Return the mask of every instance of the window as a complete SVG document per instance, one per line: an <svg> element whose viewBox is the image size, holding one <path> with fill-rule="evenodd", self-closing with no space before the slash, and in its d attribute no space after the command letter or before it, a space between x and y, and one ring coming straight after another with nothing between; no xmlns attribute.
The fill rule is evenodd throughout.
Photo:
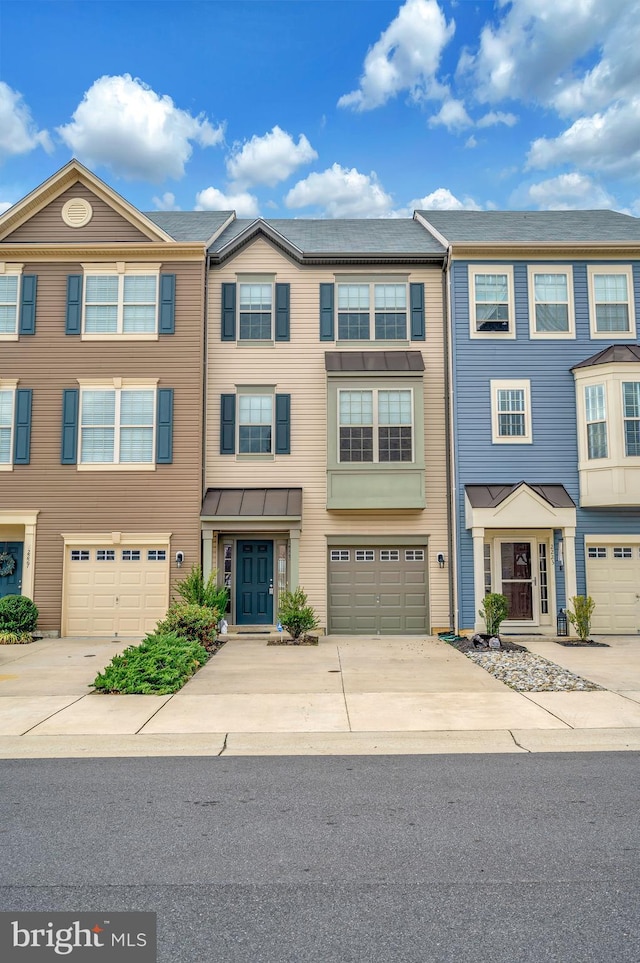
<svg viewBox="0 0 640 963"><path fill-rule="evenodd" d="M20 274L0 274L0 335L17 335L17 330Z"/></svg>
<svg viewBox="0 0 640 963"><path fill-rule="evenodd" d="M15 393L14 389L0 388L0 465L12 465L14 413L14 403Z"/></svg>
<svg viewBox="0 0 640 963"><path fill-rule="evenodd" d="M159 273L113 273L84 273L84 295L83 334L88 335L155 335L157 331Z"/></svg>
<svg viewBox="0 0 640 963"><path fill-rule="evenodd" d="M535 265L528 268L529 286L530 331L532 338L565 338L574 336L573 283L573 276L571 266L559 270L555 267L542 267Z"/></svg>
<svg viewBox="0 0 640 963"><path fill-rule="evenodd" d="M111 549L106 550L104 549L98 549L96 552L96 561L115 561L115 550Z"/></svg>
<svg viewBox="0 0 640 963"><path fill-rule="evenodd" d="M531 419L530 386L529 381L491 381L493 443L532 443Z"/></svg>
<svg viewBox="0 0 640 963"><path fill-rule="evenodd" d="M411 390L390 390L374 389L370 390L339 390L339 462L413 462L413 421L412 414L413 402Z"/></svg>
<svg viewBox="0 0 640 963"><path fill-rule="evenodd" d="M338 319L338 340L407 340L407 283L375 283L337 283ZM373 327L372 329L371 307L373 305Z"/></svg>
<svg viewBox="0 0 640 963"><path fill-rule="evenodd" d="M242 394L238 396L238 452L242 454L272 453L273 394L258 395Z"/></svg>
<svg viewBox="0 0 640 963"><path fill-rule="evenodd" d="M549 610L549 594L548 575L547 552L547 545L542 541L538 546L538 554L540 586L540 608L541 614L548 614Z"/></svg>
<svg viewBox="0 0 640 963"><path fill-rule="evenodd" d="M330 551L330 560L334 562L346 562L350 561L350 550L334 550L336 549Z"/></svg>
<svg viewBox="0 0 640 963"><path fill-rule="evenodd" d="M71 550L71 561L90 561L90 550Z"/></svg>
<svg viewBox="0 0 640 963"><path fill-rule="evenodd" d="M355 560L361 562L371 562L375 561L375 551L372 549L361 549L355 551Z"/></svg>
<svg viewBox="0 0 640 963"><path fill-rule="evenodd" d="M291 396L287 394L275 394L273 387L261 385L251 386L238 386L237 394L221 394L220 421L220 454L236 454L247 457L260 458L290 453L291 409Z"/></svg>
<svg viewBox="0 0 640 963"><path fill-rule="evenodd" d="M141 561L141 550L126 549L122 549L122 561Z"/></svg>
<svg viewBox="0 0 640 963"><path fill-rule="evenodd" d="M270 340L272 336L273 283L239 283L239 340Z"/></svg>
<svg viewBox="0 0 640 963"><path fill-rule="evenodd" d="M166 561L166 550L154 549L149 549L147 552L147 561Z"/></svg>
<svg viewBox="0 0 640 963"><path fill-rule="evenodd" d="M632 547L613 547L613 557L617 559L632 559Z"/></svg>
<svg viewBox="0 0 640 963"><path fill-rule="evenodd" d="M81 464L153 464L156 397L156 389L138 388L93 388L82 388L80 399L80 433L79 460Z"/></svg>
<svg viewBox="0 0 640 963"><path fill-rule="evenodd" d="M588 558L593 559L600 559L607 558L607 548L602 546L596 546L592 547L588 547Z"/></svg>
<svg viewBox="0 0 640 963"><path fill-rule="evenodd" d="M399 549L380 549L380 562L399 562L400 558L400 553Z"/></svg>
<svg viewBox="0 0 640 963"><path fill-rule="evenodd" d="M405 549L405 561L424 561L424 549Z"/></svg>
<svg viewBox="0 0 640 963"><path fill-rule="evenodd" d="M471 337L504 335L515 338L515 313L513 299L513 267L471 267L470 272L470 299Z"/></svg>
<svg viewBox="0 0 640 963"><path fill-rule="evenodd" d="M640 456L640 382L622 382L623 398L623 408L625 451L626 456Z"/></svg>
<svg viewBox="0 0 640 963"><path fill-rule="evenodd" d="M588 266L589 282L591 334L594 338L611 338L617 335L624 337L635 336L635 316L632 293L633 287L631 267L608 268L605 272L601 267Z"/></svg>
<svg viewBox="0 0 640 963"><path fill-rule="evenodd" d="M585 387L585 410L587 434L587 454L589 459L607 458L608 454L608 447L605 396L605 387L602 383L597 385L589 385Z"/></svg>

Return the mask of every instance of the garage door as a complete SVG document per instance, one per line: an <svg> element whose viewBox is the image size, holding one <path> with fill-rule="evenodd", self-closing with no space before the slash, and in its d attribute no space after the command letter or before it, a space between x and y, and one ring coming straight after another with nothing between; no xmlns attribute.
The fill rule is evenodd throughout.
<svg viewBox="0 0 640 963"><path fill-rule="evenodd" d="M139 637L154 629L157 621L166 613L169 595L169 554L166 546L143 546L77 547L67 546L65 564L65 614L63 631L70 636L100 636Z"/></svg>
<svg viewBox="0 0 640 963"><path fill-rule="evenodd" d="M329 549L328 574L328 619L330 632L348 634L414 634L428 631L428 602L425 548L399 545L392 547L342 547Z"/></svg>
<svg viewBox="0 0 640 963"><path fill-rule="evenodd" d="M640 538L636 544L620 544L603 540L597 544L590 544L587 548L587 592L594 600L596 604L592 621L592 633L636 635L640 629Z"/></svg>

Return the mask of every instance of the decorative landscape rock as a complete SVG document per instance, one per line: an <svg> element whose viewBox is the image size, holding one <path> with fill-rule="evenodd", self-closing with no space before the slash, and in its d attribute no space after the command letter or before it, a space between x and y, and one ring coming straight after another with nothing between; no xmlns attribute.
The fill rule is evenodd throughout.
<svg viewBox="0 0 640 963"><path fill-rule="evenodd" d="M570 671L526 650L520 651L468 651L464 654L505 684L520 692L565 691L587 691L602 690L602 687L581 677Z"/></svg>

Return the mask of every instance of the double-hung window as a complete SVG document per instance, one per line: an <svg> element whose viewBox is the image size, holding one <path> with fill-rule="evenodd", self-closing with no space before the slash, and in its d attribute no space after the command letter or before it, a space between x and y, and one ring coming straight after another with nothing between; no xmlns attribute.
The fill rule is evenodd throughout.
<svg viewBox="0 0 640 963"><path fill-rule="evenodd" d="M156 388L136 387L116 388L92 386L82 388L80 395L80 430L79 463L85 465L145 465L154 463Z"/></svg>
<svg viewBox="0 0 640 963"><path fill-rule="evenodd" d="M523 381L491 381L492 407L492 430L494 443L532 443L530 385L529 380Z"/></svg>
<svg viewBox="0 0 640 963"><path fill-rule="evenodd" d="M238 444L237 451L241 454L271 454L273 450L273 418L274 394L239 394L238 399Z"/></svg>
<svg viewBox="0 0 640 963"><path fill-rule="evenodd" d="M414 461L413 440L413 393L411 389L386 390L373 389L369 390L340 390L338 407L339 425L339 462L410 462Z"/></svg>
<svg viewBox="0 0 640 963"><path fill-rule="evenodd" d="M588 267L591 329L592 338L610 338L635 336L635 315L633 297L633 283L631 267L604 267L592 265Z"/></svg>
<svg viewBox="0 0 640 963"><path fill-rule="evenodd" d="M271 340L273 336L273 283L253 281L239 283L239 340Z"/></svg>
<svg viewBox="0 0 640 963"><path fill-rule="evenodd" d="M390 282L372 283L350 283L337 283L337 304L338 340L407 340L407 284Z"/></svg>
<svg viewBox="0 0 640 963"><path fill-rule="evenodd" d="M141 273L95 274L86 273L84 280L84 325L83 330L85 335L155 335L157 331L157 323L158 287L159 275L155 273L145 274Z"/></svg>
<svg viewBox="0 0 640 963"><path fill-rule="evenodd" d="M608 445L606 411L605 384L596 384L585 386L585 411L587 438L587 455L590 460L608 458Z"/></svg>
<svg viewBox="0 0 640 963"><path fill-rule="evenodd" d="M470 331L472 337L493 336L500 335L515 338L515 314L513 294L513 268L509 266L495 266L471 266L470 271Z"/></svg>
<svg viewBox="0 0 640 963"><path fill-rule="evenodd" d="M554 266L530 266L528 270L529 285L530 333L532 338L568 338L574 336L573 279L572 268L568 266L560 269Z"/></svg>
<svg viewBox="0 0 640 963"><path fill-rule="evenodd" d="M14 406L15 390L12 388L4 388L0 387L0 466L8 466L12 464L14 417Z"/></svg>
<svg viewBox="0 0 640 963"><path fill-rule="evenodd" d="M19 287L20 275L16 273L0 274L0 335L10 335L15 336L17 333L18 311Z"/></svg>
<svg viewBox="0 0 640 963"><path fill-rule="evenodd" d="M233 394L222 394L220 398L220 454L242 456L244 460L269 460L278 455L289 454L291 449L291 395L276 393L275 386L261 385L240 385Z"/></svg>
<svg viewBox="0 0 640 963"><path fill-rule="evenodd" d="M626 457L640 456L640 381L634 382L622 382L625 452Z"/></svg>

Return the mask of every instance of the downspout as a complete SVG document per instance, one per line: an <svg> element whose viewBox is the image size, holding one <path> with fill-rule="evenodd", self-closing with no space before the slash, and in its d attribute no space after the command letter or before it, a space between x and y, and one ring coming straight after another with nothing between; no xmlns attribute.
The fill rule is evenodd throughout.
<svg viewBox="0 0 640 963"><path fill-rule="evenodd" d="M206 493L206 476L207 454L206 446L207 430L207 407L208 385L208 308L210 260L208 252L205 247L203 303L204 307L203 351L202 372L202 379L203 391L202 396L201 449L202 453L201 472L201 502L200 513L204 497ZM200 564L204 568L201 521L200 526Z"/></svg>
<svg viewBox="0 0 640 963"><path fill-rule="evenodd" d="M449 244L443 266L443 339L446 362L445 369L445 434L447 505L448 552L449 562L448 580L449 598L449 621L450 631L456 632L458 627L457 572L457 560L455 526L457 514L456 510L455 473L453 462L455 446L452 434L453 428L453 400L451 387L453 383L453 367L452 346L453 340L450 329L451 312L450 307L451 285L450 273L452 254L452 248Z"/></svg>

